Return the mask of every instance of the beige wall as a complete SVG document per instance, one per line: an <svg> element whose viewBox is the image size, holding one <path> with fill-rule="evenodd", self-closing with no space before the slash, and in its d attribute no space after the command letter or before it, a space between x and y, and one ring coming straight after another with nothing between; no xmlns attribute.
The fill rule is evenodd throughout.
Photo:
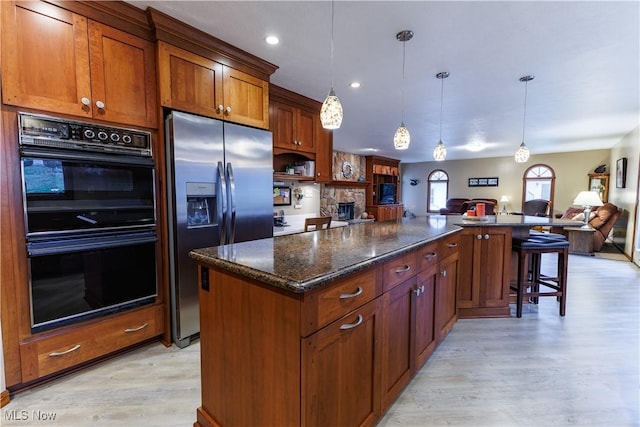
<svg viewBox="0 0 640 427"><path fill-rule="evenodd" d="M622 211L620 218L613 231L613 237L616 244L624 245L624 253L636 259L640 258L640 236L636 235L635 254L634 253L633 233L634 227L638 220L637 216L638 196L638 186L640 163L640 127L637 127L612 148L610 158L611 183L609 195L610 201L620 208ZM627 158L626 184L625 188L616 188L616 161L621 158Z"/></svg>
<svg viewBox="0 0 640 427"><path fill-rule="evenodd" d="M417 215L426 215L426 183L428 174L435 169L445 170L450 177L449 197L488 198L500 200L501 196L506 195L510 201L507 206L508 211L521 211L523 175L526 169L535 164L541 163L549 166L555 171L556 177L554 205L554 213L562 213L572 202L579 191L587 190L589 181L586 174L593 172L596 167L602 164L607 165L607 172L614 174L610 162L611 150L594 150L590 151L537 155L532 155L527 163L522 164L514 162L514 157L485 158L466 160L456 160L441 162L430 162L401 164L402 188L402 199L406 209ZM499 187L468 187L468 180L472 177L499 177ZM419 185L409 186L410 179L419 179Z"/></svg>

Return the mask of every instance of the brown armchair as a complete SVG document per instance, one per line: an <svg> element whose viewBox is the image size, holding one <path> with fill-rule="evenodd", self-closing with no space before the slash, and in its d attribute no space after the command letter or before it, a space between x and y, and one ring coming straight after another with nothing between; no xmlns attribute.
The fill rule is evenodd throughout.
<svg viewBox="0 0 640 427"><path fill-rule="evenodd" d="M523 209L523 213L524 215L544 217L549 216L548 213L550 202L549 200L541 199L532 199L524 202Z"/></svg>
<svg viewBox="0 0 640 427"><path fill-rule="evenodd" d="M485 203L485 215L493 215L494 213L495 206L497 206L497 199L484 199L476 198L472 199L466 198L451 198L447 200L445 208L440 209L440 215L459 215L464 213L470 209L475 209L475 205L479 202Z"/></svg>
<svg viewBox="0 0 640 427"><path fill-rule="evenodd" d="M620 211L616 205L609 203L605 203L604 205L597 208L597 210L591 212L590 218L588 222L590 226L596 230L593 234L593 251L600 251L604 243L620 215ZM564 219L584 220L584 210L581 208L573 208L571 207L566 209L562 215L555 216ZM563 233L562 227L552 227L551 231L556 232Z"/></svg>

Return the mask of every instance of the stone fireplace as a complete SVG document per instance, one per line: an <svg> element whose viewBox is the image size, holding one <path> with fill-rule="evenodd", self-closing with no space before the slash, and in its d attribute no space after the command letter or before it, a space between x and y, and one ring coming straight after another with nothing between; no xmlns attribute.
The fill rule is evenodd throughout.
<svg viewBox="0 0 640 427"><path fill-rule="evenodd" d="M355 206L355 202L339 202L337 211L338 215L338 220L344 221L353 220L354 218Z"/></svg>
<svg viewBox="0 0 640 427"><path fill-rule="evenodd" d="M366 162L364 157L355 154L338 151L333 151L333 181L341 183L338 185L327 184L322 186L320 197L320 210L323 215L329 215L335 220L342 220L347 221L361 218L362 213L365 212L366 197L365 196L366 188L358 181L364 179ZM352 175L349 179L342 173L342 166L346 161L352 166ZM353 186L348 183L350 181L354 182Z"/></svg>

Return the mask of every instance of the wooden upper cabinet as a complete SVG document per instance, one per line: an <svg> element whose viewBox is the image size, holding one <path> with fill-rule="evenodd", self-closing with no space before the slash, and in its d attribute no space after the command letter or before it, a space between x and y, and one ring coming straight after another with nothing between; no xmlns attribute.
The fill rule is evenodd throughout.
<svg viewBox="0 0 640 427"><path fill-rule="evenodd" d="M223 93L224 119L233 122L261 128L265 129L269 129L269 83L256 77L230 67L223 66Z"/></svg>
<svg viewBox="0 0 640 427"><path fill-rule="evenodd" d="M89 43L91 78L94 117L113 122L133 124L153 128L157 127L156 79L154 45L146 40L89 20ZM100 107L100 101L105 107Z"/></svg>
<svg viewBox="0 0 640 427"><path fill-rule="evenodd" d="M91 98L87 19L83 17L51 5L38 2L28 2L15 4L11 2L2 2L2 94L4 103L48 111L88 117L92 117L92 108L81 103L82 98Z"/></svg>
<svg viewBox="0 0 640 427"><path fill-rule="evenodd" d="M332 172L333 162L333 131L325 129L318 122L316 128L317 128L316 145L315 182L330 182L333 178Z"/></svg>
<svg viewBox="0 0 640 427"><path fill-rule="evenodd" d="M160 100L163 106L242 124L267 129L269 125L269 105L268 82L217 62L163 42L158 42Z"/></svg>
<svg viewBox="0 0 640 427"><path fill-rule="evenodd" d="M147 41L93 21L64 9L43 2L2 2L3 103L52 112L154 128L157 122L155 67L153 44Z"/></svg>
<svg viewBox="0 0 640 427"><path fill-rule="evenodd" d="M273 133L273 137L274 147L280 148L291 151L298 151L312 153L316 153L316 130L319 123L319 114L285 103L275 101L271 103L271 129Z"/></svg>
<svg viewBox="0 0 640 427"><path fill-rule="evenodd" d="M159 91L161 105L210 117L219 117L218 106L223 103L222 84L222 65L211 60L162 42L158 42Z"/></svg>

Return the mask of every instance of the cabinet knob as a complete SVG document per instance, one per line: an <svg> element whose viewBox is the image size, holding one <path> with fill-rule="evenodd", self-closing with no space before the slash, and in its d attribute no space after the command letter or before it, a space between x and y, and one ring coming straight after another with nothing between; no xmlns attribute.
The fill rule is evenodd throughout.
<svg viewBox="0 0 640 427"><path fill-rule="evenodd" d="M219 104L217 109L220 113L224 111L224 106L221 104Z"/></svg>
<svg viewBox="0 0 640 427"><path fill-rule="evenodd" d="M483 239L482 238L482 235L480 234L479 234L475 237L479 240Z"/></svg>
<svg viewBox="0 0 640 427"><path fill-rule="evenodd" d="M90 100L88 98L84 97L81 98L81 103L86 106L89 106L90 104Z"/></svg>
<svg viewBox="0 0 640 427"><path fill-rule="evenodd" d="M230 114L232 110L230 106L227 106L225 110L227 114Z"/></svg>
<svg viewBox="0 0 640 427"><path fill-rule="evenodd" d="M96 101L96 107L99 109L104 109L105 106L104 102L100 101Z"/></svg>
<svg viewBox="0 0 640 427"><path fill-rule="evenodd" d="M485 240L488 240L489 239L489 235L487 234L485 234L484 237Z"/></svg>
<svg viewBox="0 0 640 427"><path fill-rule="evenodd" d="M445 277L447 276L447 270L442 270L441 273L442 276Z"/></svg>

